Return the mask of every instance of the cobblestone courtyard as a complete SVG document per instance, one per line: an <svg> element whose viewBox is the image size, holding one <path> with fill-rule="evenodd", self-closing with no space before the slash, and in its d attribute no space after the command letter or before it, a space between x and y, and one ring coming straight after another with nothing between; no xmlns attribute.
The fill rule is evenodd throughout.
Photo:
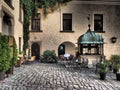
<svg viewBox="0 0 120 90"><path fill-rule="evenodd" d="M0 81L0 90L120 90L120 82L115 80L116 78L114 74L112 73L107 74L107 77L105 81L99 80L99 75L95 74L92 69L81 69L83 70L77 69L69 69L60 64L54 64L36 63L30 63L26 65L22 65L21 67L16 67L13 75L9 76L9 77L2 81Z"/></svg>

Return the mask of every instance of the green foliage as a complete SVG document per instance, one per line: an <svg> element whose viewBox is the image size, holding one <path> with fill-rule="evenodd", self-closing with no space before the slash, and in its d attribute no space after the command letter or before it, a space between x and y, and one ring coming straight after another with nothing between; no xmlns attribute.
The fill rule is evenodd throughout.
<svg viewBox="0 0 120 90"><path fill-rule="evenodd" d="M108 71L109 61L105 60L103 61L98 63L98 72L101 73L107 73Z"/></svg>
<svg viewBox="0 0 120 90"><path fill-rule="evenodd" d="M24 36L23 34L24 41L24 45L23 48L25 52L26 48L30 47L28 46L29 34L29 22L30 18L33 14L37 12L37 7L34 3L34 0L20 0L21 5L23 5L24 15L24 23L23 28L24 28L23 32Z"/></svg>
<svg viewBox="0 0 120 90"><path fill-rule="evenodd" d="M30 47L29 46L28 42L29 38L29 21L31 16L34 15L35 15L36 11L37 13L37 8L40 7L41 7L43 11L43 15L46 17L47 14L52 11L52 12L58 8L56 7L58 7L62 4L66 3L67 2L72 0L40 0L42 1L36 0L20 0L21 5L23 5L24 15L24 24L23 29L24 27L23 33L24 31L23 35L24 34L23 36L24 40L24 44L23 48L25 52L26 48Z"/></svg>
<svg viewBox="0 0 120 90"><path fill-rule="evenodd" d="M45 52L44 50L42 62L46 62L50 63L57 62L56 55L54 50L50 51L51 50L46 50Z"/></svg>
<svg viewBox="0 0 120 90"><path fill-rule="evenodd" d="M20 0L20 2L23 6L24 10L24 14L28 15L27 16L31 16L33 13L33 9L34 11L36 6L34 4L34 0ZM28 17L28 18L29 18L30 17Z"/></svg>
<svg viewBox="0 0 120 90"><path fill-rule="evenodd" d="M18 57L18 51L15 39L14 40L14 47L13 45L14 49L14 56L13 54L14 65L18 64L17 63Z"/></svg>
<svg viewBox="0 0 120 90"><path fill-rule="evenodd" d="M113 68L118 69L120 68L120 55L111 55L111 56L110 60L113 66Z"/></svg>
<svg viewBox="0 0 120 90"><path fill-rule="evenodd" d="M24 54L24 51L19 51L19 54Z"/></svg>
<svg viewBox="0 0 120 90"><path fill-rule="evenodd" d="M0 33L0 71L7 71L10 67L11 62L10 64L11 61L11 51L10 47L8 43L8 36L4 35L1 35Z"/></svg>
<svg viewBox="0 0 120 90"><path fill-rule="evenodd" d="M49 12L52 12L58 8L62 5L67 3L68 2L72 0L41 0L41 3L40 1L37 3L38 7L43 9L43 13L45 17Z"/></svg>

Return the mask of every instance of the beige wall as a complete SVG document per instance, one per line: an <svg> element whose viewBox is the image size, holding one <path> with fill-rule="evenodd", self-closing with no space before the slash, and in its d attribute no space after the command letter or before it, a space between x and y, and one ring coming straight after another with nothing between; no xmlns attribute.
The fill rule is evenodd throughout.
<svg viewBox="0 0 120 90"><path fill-rule="evenodd" d="M17 46L20 46L18 45L19 41L19 37L21 37L21 41L22 39L21 44L22 45L21 50L23 47L23 19L21 22L19 19L19 1L21 0L14 0L14 7L16 7L14 11L15 18L15 22L14 25L15 23L14 28L14 37L16 38ZM15 3L16 2L18 3ZM23 17L23 16L22 15L22 17Z"/></svg>
<svg viewBox="0 0 120 90"><path fill-rule="evenodd" d="M88 22L87 17L89 13L90 15L91 20L90 20L92 31L94 27L93 22L93 15L97 13L100 14L102 13L103 15L104 20L103 21L103 28L105 32L106 33L100 33L98 34L102 34L105 42L104 49L104 54L108 60L112 53L113 54L120 54L120 36L119 32L120 28L120 10L119 12L120 6L118 5L116 6L112 5L108 5L96 4L98 5L92 4L82 4L69 2L71 3L66 4L68 5L62 7L58 10L53 13L49 14L45 20L42 15L41 20L41 30L44 32L31 32L30 35L30 44L32 44L34 42L40 42L40 54L43 54L43 51L48 49L51 50L55 50L56 53L58 53L58 48L61 43L66 42L68 41L73 43L76 47L77 45L77 40L79 36L85 33L88 29ZM60 32L62 29L62 14L65 13L72 13L72 30L75 32L71 33L64 33ZM117 38L117 42L114 44L110 42L110 38L114 36L118 37ZM73 52L70 53L74 54ZM39 10L38 12L40 12ZM75 48L74 46L73 48Z"/></svg>
<svg viewBox="0 0 120 90"><path fill-rule="evenodd" d="M9 29L8 30L8 25L4 24L3 21L3 17L5 14L5 13L9 15L11 19L12 25L11 27L10 27L12 31L11 30L12 34L10 35L14 36L17 44L17 48L19 48L19 40L18 42L20 36L21 38L21 46L22 44L21 49L23 48L23 23L19 21L19 1L21 0L12 0L12 5L14 8L15 9L10 8L4 1L5 0L0 0L0 33L5 34L9 35L7 34L9 33L7 33Z"/></svg>

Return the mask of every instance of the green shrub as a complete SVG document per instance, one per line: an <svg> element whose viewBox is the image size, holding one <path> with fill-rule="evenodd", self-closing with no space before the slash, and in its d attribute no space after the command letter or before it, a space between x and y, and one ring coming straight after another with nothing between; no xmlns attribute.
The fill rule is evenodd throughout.
<svg viewBox="0 0 120 90"><path fill-rule="evenodd" d="M53 63L57 62L56 55L54 50L50 51L51 50L47 50L43 52L43 57L41 61L44 62Z"/></svg>
<svg viewBox="0 0 120 90"><path fill-rule="evenodd" d="M18 58L18 52L16 42L14 38L14 41L13 50L10 49L12 49L9 44L9 36L5 35L1 35L0 33L0 71L7 71L12 65L12 58L14 60L13 65L16 65Z"/></svg>
<svg viewBox="0 0 120 90"><path fill-rule="evenodd" d="M10 64L11 61L11 51L10 47L8 43L8 36L4 35L1 35L0 33L0 71L7 71L10 67L11 62Z"/></svg>
<svg viewBox="0 0 120 90"><path fill-rule="evenodd" d="M13 54L14 52L13 57L14 63L12 64L16 65L17 64L18 56L18 51L15 39L14 40L14 47L13 45L14 49L14 50Z"/></svg>
<svg viewBox="0 0 120 90"><path fill-rule="evenodd" d="M111 55L111 56L110 60L112 64L114 69L119 69L120 67L120 55Z"/></svg>
<svg viewBox="0 0 120 90"><path fill-rule="evenodd" d="M108 71L109 61L105 60L103 61L98 63L98 72L101 73L107 73Z"/></svg>

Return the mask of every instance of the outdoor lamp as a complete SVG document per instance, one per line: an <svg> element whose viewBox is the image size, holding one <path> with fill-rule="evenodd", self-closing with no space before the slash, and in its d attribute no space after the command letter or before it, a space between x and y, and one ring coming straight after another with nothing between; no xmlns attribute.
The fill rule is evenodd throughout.
<svg viewBox="0 0 120 90"><path fill-rule="evenodd" d="M116 37L112 37L111 40L112 43L116 43L117 39Z"/></svg>

